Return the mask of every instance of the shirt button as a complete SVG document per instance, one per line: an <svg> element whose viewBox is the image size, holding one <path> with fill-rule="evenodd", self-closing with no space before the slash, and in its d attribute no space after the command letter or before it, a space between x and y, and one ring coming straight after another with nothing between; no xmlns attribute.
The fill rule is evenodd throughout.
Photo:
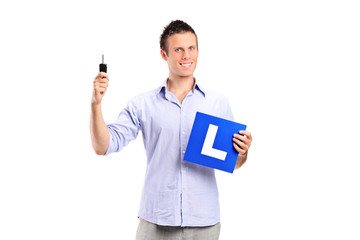
<svg viewBox="0 0 360 240"><path fill-rule="evenodd" d="M182 151L183 154L185 154L185 151Z"/></svg>
<svg viewBox="0 0 360 240"><path fill-rule="evenodd" d="M185 135L185 131L182 131L182 134Z"/></svg>

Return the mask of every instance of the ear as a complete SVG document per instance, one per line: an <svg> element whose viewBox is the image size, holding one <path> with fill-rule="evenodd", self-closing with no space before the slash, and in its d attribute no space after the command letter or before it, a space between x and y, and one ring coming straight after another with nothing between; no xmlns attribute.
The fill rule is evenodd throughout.
<svg viewBox="0 0 360 240"><path fill-rule="evenodd" d="M160 49L160 53L162 58L166 61L167 61L167 55L165 51L162 50L164 49Z"/></svg>

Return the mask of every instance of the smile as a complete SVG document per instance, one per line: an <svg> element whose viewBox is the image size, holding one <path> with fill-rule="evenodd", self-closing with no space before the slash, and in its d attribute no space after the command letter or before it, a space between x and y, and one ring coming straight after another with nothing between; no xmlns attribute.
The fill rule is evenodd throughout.
<svg viewBox="0 0 360 240"><path fill-rule="evenodd" d="M180 65L184 68L190 68L192 64L192 62L190 63L180 63Z"/></svg>

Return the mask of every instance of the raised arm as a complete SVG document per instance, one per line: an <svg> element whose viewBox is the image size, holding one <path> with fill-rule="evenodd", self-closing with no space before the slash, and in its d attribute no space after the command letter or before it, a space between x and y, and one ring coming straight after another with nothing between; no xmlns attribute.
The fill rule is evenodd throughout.
<svg viewBox="0 0 360 240"><path fill-rule="evenodd" d="M93 95L92 94L91 106L90 129L92 145L94 150L97 155L104 155L108 149L109 143L109 132L102 115L101 105L102 99L107 89L109 80L107 74L101 71L94 80Z"/></svg>

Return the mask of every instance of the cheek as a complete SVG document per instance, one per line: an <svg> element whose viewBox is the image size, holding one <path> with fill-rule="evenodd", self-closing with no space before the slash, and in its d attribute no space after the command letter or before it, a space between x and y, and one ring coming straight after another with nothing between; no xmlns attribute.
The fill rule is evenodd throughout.
<svg viewBox="0 0 360 240"><path fill-rule="evenodd" d="M172 64L170 65L177 66L178 65L178 61L177 61L174 59L172 59L170 63Z"/></svg>
<svg viewBox="0 0 360 240"><path fill-rule="evenodd" d="M168 62L169 68L175 71L177 71L175 70L179 68L179 67L177 62L173 60L172 60Z"/></svg>
<svg viewBox="0 0 360 240"><path fill-rule="evenodd" d="M195 60L197 60L198 56L197 52L196 54L195 52L193 55L192 53L192 58Z"/></svg>

